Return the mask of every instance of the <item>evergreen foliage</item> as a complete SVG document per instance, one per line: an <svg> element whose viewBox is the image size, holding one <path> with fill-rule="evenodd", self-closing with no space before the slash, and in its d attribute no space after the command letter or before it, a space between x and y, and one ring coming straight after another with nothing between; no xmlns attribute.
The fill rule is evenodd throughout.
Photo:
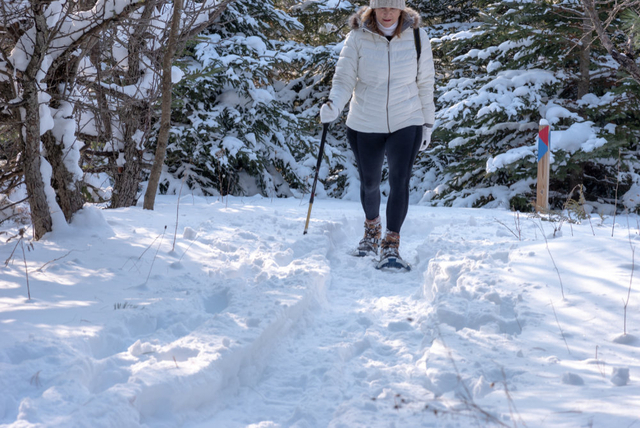
<svg viewBox="0 0 640 428"><path fill-rule="evenodd" d="M587 51L589 72L588 93L578 98L579 84L585 77L580 70L581 54L589 39L585 37L581 11L574 5L534 1L530 2L501 2L488 5L468 28L432 40L439 58L451 58L450 62L442 61L445 77L437 87L438 105L434 148L422 158L416 188L426 190L423 201L440 205L489 206L514 206L515 202L534 198L537 163L535 147L539 120L546 117L552 125L552 146L554 152L551 187L554 206L561 207L573 187L584 184L586 198L593 204L614 201L618 153L621 149L622 174L618 191L624 193L637 180L638 92L630 83L617 87L619 76L611 59L595 40Z"/></svg>
<svg viewBox="0 0 640 428"><path fill-rule="evenodd" d="M246 0L234 3L216 26L187 50L188 60L184 62L188 77L176 88L177 107L173 118L175 125L167 159L168 171L176 177L183 177L190 186L205 194L262 194L268 196L291 196L306 191L313 173L318 145L318 103L326 89L327 73L334 63L335 49L323 46L315 48L302 42L326 42L331 35L308 38L299 20L280 9L271 1L255 2ZM333 169L341 157L339 151L328 148L326 152L328 169ZM293 6L290 10L305 17L305 9ZM165 180L164 191L176 191L169 188L171 180ZM327 169L320 175L324 178L330 174Z"/></svg>
<svg viewBox="0 0 640 428"><path fill-rule="evenodd" d="M288 85L295 93L294 114L318 117L321 104L325 102L329 93L335 67L344 39L350 30L347 18L361 6L347 1L319 0L297 2L289 10L290 14L304 24L305 29L303 33L294 35L294 39L308 47L308 55L301 67L294 70ZM358 192L357 172L354 159L346 139L346 127L342 119L330 125L328 137L328 147L334 161L327 163L329 170L322 180L328 195L335 197L345 197L351 190ZM308 131L319 138L320 127L314 121ZM343 119L346 118L346 109L343 113Z"/></svg>
<svg viewBox="0 0 640 428"><path fill-rule="evenodd" d="M436 121L431 148L420 155L411 180L411 202L438 205L505 207L529 211L535 192L537 169L536 139L540 118L552 123L551 203L555 209L565 207L573 189L580 187L585 203L603 211L615 206L638 211L640 200L640 167L638 143L640 136L640 83L632 70L630 76L598 41L580 2L531 0L494 2L463 0L407 0L407 5L419 12L431 41L436 68ZM370 0L239 0L232 2L215 24L187 44L177 65L187 74L174 88L172 126L166 162L160 185L161 192L178 193L182 180L197 194L212 195L227 194L301 197L310 190L320 138L319 108L329 93L335 67L348 28L348 17ZM55 119L44 126L69 149L60 164L84 174L81 200L110 201L112 207L132 205L137 199L140 181L145 178L157 127L157 78L171 2L162 2L163 8L135 8L93 36L68 68L62 60L47 78L46 111ZM355 161L346 139L345 112L331 125L317 193L340 198L359 199L359 184ZM616 51L640 63L640 15L637 6L612 13L614 6L599 2L597 6ZM0 193L24 196L18 116L4 115L2 120ZM9 78L18 77L0 60L0 94L6 105L16 98ZM18 38L0 45L7 58ZM387 173L383 171L382 192L388 194ZM60 185L58 191L76 187ZM143 18L143 10L154 19Z"/></svg>
<svg viewBox="0 0 640 428"><path fill-rule="evenodd" d="M282 27L286 31L300 29L299 23L273 7L272 2L239 1L231 4L218 24L214 26L193 45L187 48L188 60L184 62L188 75L175 89L176 96L171 143L168 148L167 161L169 172L185 180L188 185L206 194L255 193L251 181L243 178L255 178L257 186L270 196L286 194L286 176L290 181L293 188L300 184L299 177L292 173L297 155L304 150L304 144L294 144L294 133L283 133L282 129L297 129L297 119L287 114L282 101L277 98L272 82L275 69L290 60L264 32Z"/></svg>

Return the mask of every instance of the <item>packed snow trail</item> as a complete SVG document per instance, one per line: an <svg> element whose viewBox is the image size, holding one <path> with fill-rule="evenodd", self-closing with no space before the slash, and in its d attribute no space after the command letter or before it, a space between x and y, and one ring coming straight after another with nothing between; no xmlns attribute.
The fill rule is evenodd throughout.
<svg viewBox="0 0 640 428"><path fill-rule="evenodd" d="M397 419L400 426L413 426L418 421L429 420L429 415L423 412L429 393L421 384L425 376L414 364L419 357L424 334L420 330L420 320L425 312L425 301L416 297L422 281L422 272L388 272L376 270L373 258L356 258L348 255L358 231L351 230L352 223L362 223L356 214L357 221L338 222L320 226L330 237L330 249L327 255L332 274L325 298L294 327L288 337L284 338L271 356L267 357L261 374L254 384L241 388L238 396L229 397L217 405L222 409L213 420L204 422L201 426L245 426L269 421L277 426L316 427L337 426L375 426L387 417ZM407 254L415 252L412 243L418 239L406 239ZM265 417L264 421L255 420L254 413ZM254 409L247 415L246 408Z"/></svg>
<svg viewBox="0 0 640 428"><path fill-rule="evenodd" d="M534 240L542 241L540 228L533 219L516 224L512 213L500 212L494 217L475 217L474 210L449 210L413 207L402 231L401 254L414 266L411 272L376 271L372 258L355 258L348 255L361 237L362 219L358 204L341 203L337 210L328 201L325 209L318 208L309 239L328 237L327 259L331 278L324 297L293 327L288 336L279 339L273 353L256 364L255 377L215 405L215 416L196 426L255 427L321 427L434 426L465 427L473 425L540 426L567 426L607 419L606 412L586 413L590 406L605 406L596 399L604 390L589 392L588 405L580 401L558 402L558 386L573 388L589 375L607 391L612 387L604 375L604 361L590 359L586 349L578 359L583 363L568 362L564 369L560 364L564 359L575 360L576 354L566 354L556 321L552 322L550 303L553 298L561 311L568 306L559 300L560 289L534 280L528 284L510 265L519 263L526 271L548 257L536 241L536 251L519 251L514 229ZM541 308L532 311L523 297L549 287ZM541 336L544 346L530 345L519 337L525 327L534 328L534 335ZM552 380L527 393L527 388L540 377ZM537 402L524 398L534 394ZM576 368L588 374L576 375Z"/></svg>
<svg viewBox="0 0 640 428"><path fill-rule="evenodd" d="M559 311L572 307L562 302L556 282L541 284L533 277L530 283L512 265L531 270L539 263L548 264L547 253L542 251L540 226L533 219L517 224L514 214L499 211L495 217L476 218L473 211L412 207L402 234L401 253L413 266L411 273L375 271L372 259L351 258L348 254L361 237L362 219L358 203L347 211L348 203L342 203L339 210L315 208L318 218L310 235L329 237L327 257L331 274L325 298L299 321L287 337L281 338L273 353L261 362L263 369L256 371L256 378L216 404L215 417L193 426L258 427L317 427L436 426L459 427L496 425L515 426L577 426L608 421L609 416L598 397L606 391L616 392L606 377L604 360L590 359L586 348L579 357L566 351L549 304L554 298ZM578 387L585 377L600 385L586 395L590 398L573 400L570 389ZM536 310L531 310L525 297L544 288L546 299ZM535 242L535 251L518 251L517 229ZM527 326L546 344L540 347L518 337ZM636 417L629 411L620 419L633 421ZM559 386L570 393L559 401ZM546 380L530 392L537 378ZM588 413L592 405L598 410Z"/></svg>
<svg viewBox="0 0 640 428"><path fill-rule="evenodd" d="M27 253L32 300L26 300L23 263L12 262L2 271L0 313L0 424L3 428L86 427L202 428L207 427L467 427L472 426L547 427L615 427L639 424L640 312L631 248L640 242L638 217L619 216L613 238L610 218L563 225L505 211L411 206L401 236L401 253L412 266L412 272L377 271L373 259L348 256L361 237L363 219L359 203L336 200L316 201L308 234L302 235L307 206L296 199L232 198L221 200L183 196L174 250L167 227L176 223L176 197L159 197L154 212L134 208L102 211L89 207L77 214L69 230L48 236ZM630 294L626 334L622 335L622 300ZM3 259L10 258L16 242L0 245Z"/></svg>

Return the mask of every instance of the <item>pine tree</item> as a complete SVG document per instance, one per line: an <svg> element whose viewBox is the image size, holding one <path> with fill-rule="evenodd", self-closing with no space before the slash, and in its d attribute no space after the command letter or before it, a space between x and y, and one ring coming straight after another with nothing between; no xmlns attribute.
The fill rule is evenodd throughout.
<svg viewBox="0 0 640 428"><path fill-rule="evenodd" d="M318 105L318 83L323 80L324 65L331 58L330 49L317 49L302 43L307 37L300 22L270 1L258 2L243 0L234 3L220 21L195 43L188 47L183 65L188 75L176 89L176 106L173 120L175 124L167 158L168 171L177 178L184 178L191 187L204 194L262 194L268 196L296 196L306 192L312 177L317 153ZM328 147L326 164L330 169L341 156L339 152ZM165 176L163 191L174 192L177 185ZM330 174L323 170L322 179Z"/></svg>
<svg viewBox="0 0 640 428"><path fill-rule="evenodd" d="M347 19L361 6L344 1L338 2L329 0L295 2L288 10L290 14L305 25L304 33L293 35L293 39L303 44L307 53L304 62L290 70L288 86L294 105L293 113L301 117L310 117L308 132L319 138L321 128L318 123L319 108L326 100L330 91L334 71L344 39L350 30ZM343 197L349 193L358 191L357 172L355 161L347 141L345 121L347 112L345 108L342 119L331 124L326 151L328 173L320 177L328 195L335 197Z"/></svg>
<svg viewBox="0 0 640 428"><path fill-rule="evenodd" d="M443 36L435 43L437 51L446 52L452 60L438 93L439 109L434 136L435 146L421 161L419 189L426 191L423 201L437 204L475 206L509 206L523 210L529 209L527 201L533 197L536 172L535 144L539 119L546 117L550 119L554 131L583 132L572 145L567 137L554 151L551 188L554 192L555 206L561 206L575 185L584 184L588 200L613 198L610 176L614 178L619 147L623 149L623 160L627 158L626 168L637 168L630 159L637 148L631 146L632 124L638 117L638 110L632 103L636 96L630 87L611 89L617 82L616 70L605 51L596 43L587 43L589 31L585 31L582 11L569 5L543 2L503 2L488 5L469 29ZM629 189L631 171L619 190ZM586 83L587 94L579 93Z"/></svg>

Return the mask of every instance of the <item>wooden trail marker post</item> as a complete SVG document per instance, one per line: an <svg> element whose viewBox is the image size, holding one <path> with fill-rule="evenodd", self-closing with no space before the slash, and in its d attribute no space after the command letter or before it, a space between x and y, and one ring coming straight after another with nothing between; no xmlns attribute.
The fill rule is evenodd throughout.
<svg viewBox="0 0 640 428"><path fill-rule="evenodd" d="M535 207L537 212L548 212L549 208L548 198L549 188L550 156L550 127L548 121L544 119L541 119L539 124L538 147L538 162L537 185L537 190Z"/></svg>

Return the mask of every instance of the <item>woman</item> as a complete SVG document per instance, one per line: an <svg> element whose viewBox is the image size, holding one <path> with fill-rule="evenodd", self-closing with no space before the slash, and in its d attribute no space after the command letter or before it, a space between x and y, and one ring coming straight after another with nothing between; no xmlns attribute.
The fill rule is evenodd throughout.
<svg viewBox="0 0 640 428"><path fill-rule="evenodd" d="M328 101L320 109L321 122L326 123L336 120L346 104L351 99L347 121L347 137L356 159L361 184L360 196L365 215L364 235L355 254L359 256L377 255L380 246L380 259L377 268L403 268L409 270L409 266L399 255L400 230L408 210L410 176L418 151L428 146L434 121L435 109L433 98L435 73L429 38L423 30L419 30L420 43L416 45L414 28L420 28L420 14L406 6L404 0L370 0L370 6L362 8L348 20L352 29L345 40L336 68ZM386 233L381 241L380 190L382 170L385 154L388 162L390 191L386 209ZM418 45L421 53L418 57Z"/></svg>

